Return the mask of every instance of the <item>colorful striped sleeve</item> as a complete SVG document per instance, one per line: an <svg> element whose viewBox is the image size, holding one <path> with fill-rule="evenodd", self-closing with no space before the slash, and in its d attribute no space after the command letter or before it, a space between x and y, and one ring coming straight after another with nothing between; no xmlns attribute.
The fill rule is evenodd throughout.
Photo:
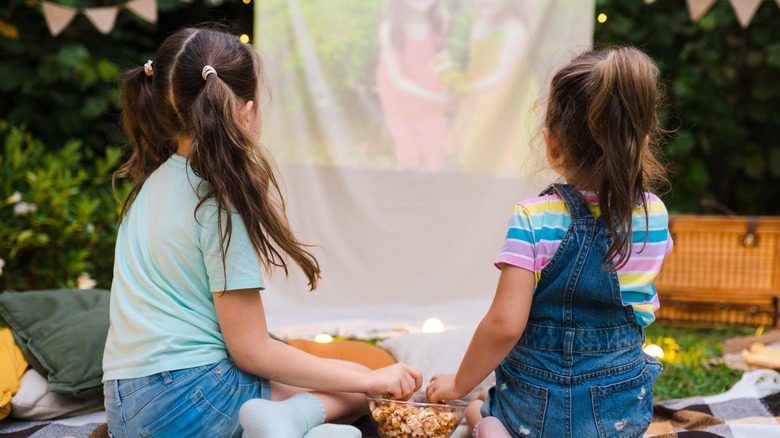
<svg viewBox="0 0 780 438"><path fill-rule="evenodd" d="M535 237L535 232L532 221L531 214L525 206L518 203L515 207L514 212L509 222L507 233L499 254L494 262L495 266L501 269L504 263L525 269L534 272L536 254Z"/></svg>

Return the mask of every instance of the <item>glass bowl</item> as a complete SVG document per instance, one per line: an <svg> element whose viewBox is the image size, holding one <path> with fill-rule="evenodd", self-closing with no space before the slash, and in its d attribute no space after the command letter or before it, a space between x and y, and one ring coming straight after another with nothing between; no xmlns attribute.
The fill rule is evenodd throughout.
<svg viewBox="0 0 780 438"><path fill-rule="evenodd" d="M415 437L438 438L449 438L458 426L463 416L467 403L455 400L444 404L424 403L425 395L414 396L412 401L400 401L376 397L367 396L371 420L376 427L380 438L411 438Z"/></svg>

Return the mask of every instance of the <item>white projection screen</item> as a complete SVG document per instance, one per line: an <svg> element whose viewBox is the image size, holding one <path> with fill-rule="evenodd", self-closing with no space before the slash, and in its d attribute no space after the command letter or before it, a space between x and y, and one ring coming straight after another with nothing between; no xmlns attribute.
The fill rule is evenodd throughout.
<svg viewBox="0 0 780 438"><path fill-rule="evenodd" d="M276 160L292 226L302 240L312 243L323 272L319 289L308 293L303 275L294 267L287 279L279 269L269 276L263 297L271 330L318 325L331 332L351 319L374 325L404 323L417 326L427 317L437 317L450 326L477 323L489 306L500 273L492 263L500 248L515 203L540 191L553 179L545 170L539 131L545 87L553 70L592 45L595 0L260 0L256 2L255 45L263 57L268 91L262 102L263 142Z"/></svg>

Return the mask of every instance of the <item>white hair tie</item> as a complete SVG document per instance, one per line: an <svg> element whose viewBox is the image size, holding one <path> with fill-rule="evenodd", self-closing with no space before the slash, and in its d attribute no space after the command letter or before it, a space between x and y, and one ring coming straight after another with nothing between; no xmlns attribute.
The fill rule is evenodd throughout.
<svg viewBox="0 0 780 438"><path fill-rule="evenodd" d="M148 77L153 76L153 69L152 65L153 61L152 60L148 60L144 65L144 71L147 76Z"/></svg>
<svg viewBox="0 0 780 438"><path fill-rule="evenodd" d="M213 67L209 65L205 65L202 71L202 78L205 80L203 81L207 80L208 75L213 74L216 76L218 76L216 71Z"/></svg>

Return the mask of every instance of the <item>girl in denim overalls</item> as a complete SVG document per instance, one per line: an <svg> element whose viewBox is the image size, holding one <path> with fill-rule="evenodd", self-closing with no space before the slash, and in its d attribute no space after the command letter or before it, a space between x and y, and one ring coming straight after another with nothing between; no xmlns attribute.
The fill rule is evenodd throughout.
<svg viewBox="0 0 780 438"><path fill-rule="evenodd" d="M643 434L652 419L652 387L662 368L659 362L643 353L644 327L652 321L659 302L652 282L671 246L667 212L662 202L648 191L657 182L665 182L663 168L654 156L655 140L659 131L657 113L659 98L656 67L646 55L630 47L582 53L553 77L543 131L549 164L567 183L553 185L538 197L518 203L496 266L502 270L493 304L478 327L457 374L433 376L426 393L432 402L463 397L495 369L497 382L482 405L480 400L466 411L470 424L477 424L475 436L551 437L558 438L593 437L637 437Z"/></svg>

